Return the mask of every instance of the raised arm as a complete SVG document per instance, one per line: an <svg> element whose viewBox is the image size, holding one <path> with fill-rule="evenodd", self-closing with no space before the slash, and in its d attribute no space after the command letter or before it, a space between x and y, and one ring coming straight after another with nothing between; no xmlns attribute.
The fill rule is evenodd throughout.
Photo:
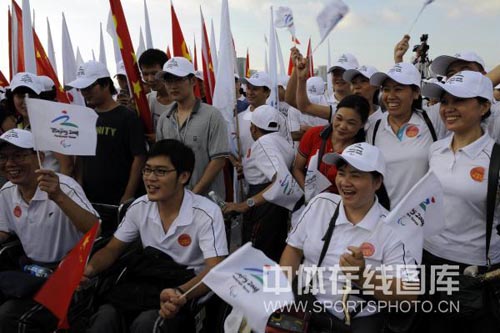
<svg viewBox="0 0 500 333"><path fill-rule="evenodd" d="M297 107L302 113L306 113L311 115L325 119L330 121L331 115L331 111L330 106L315 104L311 103L307 95L307 91L306 82L308 77L309 59L300 57L295 64L295 68L297 75L297 86L296 93Z"/></svg>

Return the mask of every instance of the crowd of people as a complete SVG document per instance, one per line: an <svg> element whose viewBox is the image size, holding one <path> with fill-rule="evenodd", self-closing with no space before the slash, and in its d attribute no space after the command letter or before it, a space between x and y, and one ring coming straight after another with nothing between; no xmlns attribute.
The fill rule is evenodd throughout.
<svg viewBox="0 0 500 333"><path fill-rule="evenodd" d="M309 77L309 61L296 48L292 49L293 70L291 76L278 78L279 104L276 108L267 104L273 88L269 73L257 72L247 79L235 74L234 134L219 110L205 101L201 75L187 59L180 57L169 58L163 51L148 48L138 59L155 133L144 133L122 63L116 75L118 91L106 66L93 60L79 65L76 79L67 85L78 90L97 115L97 147L95 156L68 156L48 151L36 153L25 98L56 100L56 87L50 78L28 73L15 73L0 105L0 244L16 237L25 251L16 266L7 270L22 270L27 264L53 269L98 220L101 234L109 241L92 255L84 271L81 286L110 270L132 246L141 244L123 282L113 286L89 320L87 332L195 332L192 305L210 290L199 281L229 254L228 225L235 216L242 216L241 238L284 267L291 267L290 280L299 279L307 286L311 282L299 273L299 266L337 268L334 273L316 277L325 287L315 297L327 309L320 316L313 313L309 332L379 332L388 329L386 312L355 306L352 311L327 306L343 298L339 290L347 285L339 276L349 276L353 288L381 302L417 301L417 296L406 292L406 283L420 283L426 291L420 298L437 304L445 298L428 290L438 278L412 272L418 264L429 272L432 266L455 265L461 275L472 265L481 274L500 268L500 240L497 195L490 214L490 169L495 156L493 150L500 137L500 105L499 101L500 66L487 73L483 58L470 51L436 57L429 68L439 79L428 83L415 66L402 60L409 47L409 36L404 36L394 49L394 66L383 72L368 64L359 64L355 56L345 52L329 70L333 91L328 92L321 77ZM419 253L412 253L396 231L383 221L386 216L430 170L436 175L443 189L444 230L427 237ZM56 317L32 299L32 294L13 297L0 281L0 332L52 332L58 326ZM473 317L453 318L439 311L410 318L409 332L495 332L500 323L493 306L487 305ZM289 208L265 197L283 169L289 170L305 196ZM385 266L402 268L383 280L392 286L386 291L376 279L373 289L366 287L370 279ZM127 203L125 218L117 223L117 208ZM226 201L215 203L208 198L212 192ZM352 296L353 301L362 304L366 297ZM233 136L238 136L236 152L231 145Z"/></svg>

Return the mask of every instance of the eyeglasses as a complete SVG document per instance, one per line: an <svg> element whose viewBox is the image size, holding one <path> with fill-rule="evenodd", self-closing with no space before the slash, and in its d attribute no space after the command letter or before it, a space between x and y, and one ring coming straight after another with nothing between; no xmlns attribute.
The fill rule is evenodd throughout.
<svg viewBox="0 0 500 333"><path fill-rule="evenodd" d="M34 153L24 153L18 152L10 155L3 154L0 154L0 165L2 165L6 164L9 159L15 163L21 163L25 161L26 157Z"/></svg>
<svg viewBox="0 0 500 333"><path fill-rule="evenodd" d="M163 177L167 175L167 173L176 171L176 169L155 168L153 168L145 167L142 169L142 173L144 176L148 176L152 174L152 173L157 177Z"/></svg>

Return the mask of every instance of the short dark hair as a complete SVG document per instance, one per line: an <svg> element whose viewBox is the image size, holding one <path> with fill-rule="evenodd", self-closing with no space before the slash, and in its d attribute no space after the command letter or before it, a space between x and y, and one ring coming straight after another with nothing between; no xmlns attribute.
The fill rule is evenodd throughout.
<svg viewBox="0 0 500 333"><path fill-rule="evenodd" d="M159 65L162 67L168 61L168 57L165 52L162 51L158 49L147 49L140 55L138 60L139 66L139 67L146 66L150 66Z"/></svg>
<svg viewBox="0 0 500 333"><path fill-rule="evenodd" d="M159 141L158 141L153 145L148 153L147 158L148 159L153 157L162 156L168 157L172 163L178 174L184 172L188 172L192 175L194 168L195 160L195 156L193 151L190 147L179 141L174 139L164 139Z"/></svg>
<svg viewBox="0 0 500 333"><path fill-rule="evenodd" d="M111 95L115 95L118 93L111 78L109 77L103 77L105 78L101 78L97 79L96 83L100 86L103 87L107 86L109 87L109 91Z"/></svg>
<svg viewBox="0 0 500 333"><path fill-rule="evenodd" d="M364 97L357 95L348 95L339 102L337 106L337 110L344 107L349 108L355 110L360 117L363 124L367 122L369 115L370 109L370 105L368 101ZM363 127L358 131L355 137L355 142L364 142L366 133Z"/></svg>
<svg viewBox="0 0 500 333"><path fill-rule="evenodd" d="M483 97L478 96L476 98L479 104L483 104L490 103L491 105L491 102L487 99ZM481 117L481 121L483 121L487 119L491 114L491 106L490 104L490 109Z"/></svg>

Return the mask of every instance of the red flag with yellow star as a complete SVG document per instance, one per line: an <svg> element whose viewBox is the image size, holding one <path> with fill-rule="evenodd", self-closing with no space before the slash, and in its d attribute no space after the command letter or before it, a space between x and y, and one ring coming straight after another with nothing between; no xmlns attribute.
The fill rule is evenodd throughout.
<svg viewBox="0 0 500 333"><path fill-rule="evenodd" d="M65 257L60 263L57 269L49 278L35 296L34 300L44 306L54 314L59 319L58 328L65 329L69 328L67 320L67 313L74 292L79 285L99 227L99 223L95 223L94 225Z"/></svg>
<svg viewBox="0 0 500 333"><path fill-rule="evenodd" d="M200 7L201 22L202 30L202 53L201 51L202 59L203 75L204 79L203 84L204 84L206 100L208 104L212 104L213 95L215 87L215 75L214 71L211 51L209 43L208 35L204 19L202 12Z"/></svg>
<svg viewBox="0 0 500 333"><path fill-rule="evenodd" d="M9 82L6 78L1 70L0 71L0 87L4 87L9 86Z"/></svg>
<svg viewBox="0 0 500 333"><path fill-rule="evenodd" d="M247 47L247 51L245 65L245 76L246 78L250 78L251 74L250 76L250 68L249 51Z"/></svg>
<svg viewBox="0 0 500 333"><path fill-rule="evenodd" d="M126 20L120 0L110 0L110 5L114 23L116 30L118 42L128 79L129 80L138 112L147 134L154 133L152 123L152 117L146 95L141 85L141 77L138 65L137 60L131 40Z"/></svg>
<svg viewBox="0 0 500 333"><path fill-rule="evenodd" d="M313 57L311 43L311 38L309 38L309 40L307 50L307 58L309 58L309 76L307 77L313 77L314 75L314 70Z"/></svg>
<svg viewBox="0 0 500 333"><path fill-rule="evenodd" d="M187 47L176 13L172 1L171 4L171 10L172 32L172 37L173 57L183 57L187 59L192 63L192 58Z"/></svg>

